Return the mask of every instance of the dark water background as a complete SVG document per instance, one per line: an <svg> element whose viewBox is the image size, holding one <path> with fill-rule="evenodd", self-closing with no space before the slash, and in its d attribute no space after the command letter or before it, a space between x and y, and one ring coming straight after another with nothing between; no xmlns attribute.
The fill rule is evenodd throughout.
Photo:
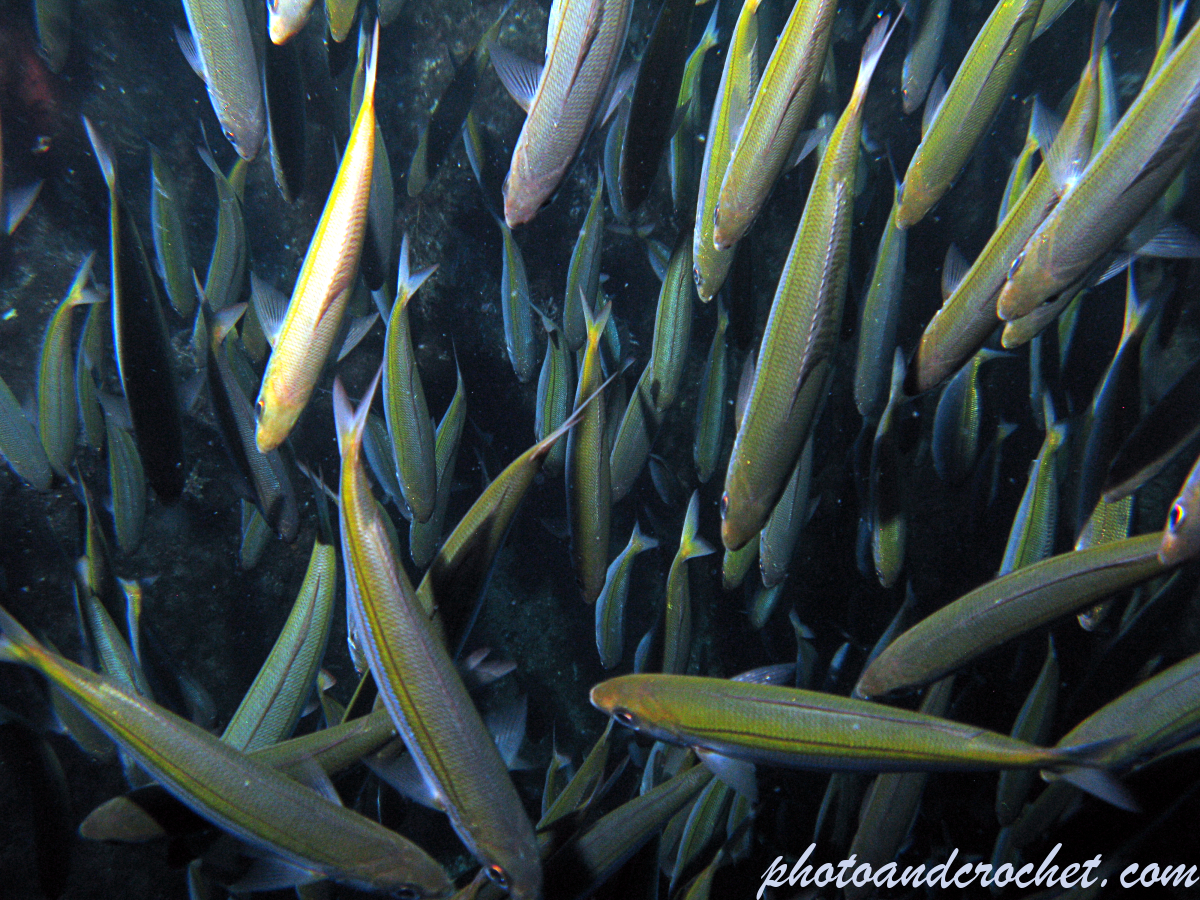
<svg viewBox="0 0 1200 900"><path fill-rule="evenodd" d="M149 141L163 151L186 197L193 265L207 261L216 219L213 180L195 153L204 126L224 169L235 157L219 134L205 90L178 50L170 27L187 25L178 0L79 0L69 63L60 76L40 70L28 2L0 4L0 91L6 187L42 177L45 186L28 219L0 248L0 371L21 401L33 396L44 327L85 253L97 249L96 284L107 285L107 196L79 118L86 113L114 149L122 182L148 246ZM974 495L942 486L920 447L937 395L912 403L902 424L912 456L906 576L889 592L859 574L853 554L859 509L848 459L860 422L851 395L856 310L891 198L889 171L881 150L870 153L856 220L843 344L832 397L817 428L813 494L820 503L801 540L779 608L762 631L750 630L744 611L751 593L721 591L719 554L691 564L696 633L691 671L719 676L795 657L789 607L815 632L821 677L838 646L849 640L851 654L834 689L845 693L910 582L926 613L993 576L1041 434L1030 410L1026 350L984 368L985 441L1000 416L1021 426L1005 448L998 498L985 510ZM502 4L443 0L411 0L382 37L376 105L396 180L396 233L412 236L414 265L440 265L414 302L414 330L430 411L439 418L454 389L454 350L463 368L469 414L448 523L456 522L490 477L532 442L535 383L518 385L505 354L499 304L500 241L458 142L423 198L407 199L402 180L428 107ZM173 663L210 691L223 727L276 637L302 578L315 529L314 505L301 478L302 528L294 545L274 541L251 572L238 568L238 506L205 397L184 421L189 486L180 504L168 509L151 500L142 546L113 560L118 574L147 580L145 616ZM564 538L563 482L555 477L535 484L501 553L473 643L519 664L492 694L528 693L530 716L524 756L540 766L515 778L531 809L536 809L552 738L578 762L604 724L585 698L603 674L594 647L593 615L579 600ZM1079 2L1032 49L993 130L950 194L910 236L901 345L909 349L940 302L940 264L951 240L971 259L987 239L1011 160L1022 144L1033 93L1054 105L1071 88L1086 59L1093 10ZM40 495L2 467L0 474L0 587L6 609L71 655L79 649L70 593L73 561L80 552L81 507L62 483ZM265 150L250 168L245 201L252 270L288 293L336 168L333 116L344 125L348 71L325 96L310 83L308 189L293 206L274 187ZM1070 620L1054 627L1064 680L1054 738L1126 688L1148 659L1159 656L1161 668L1200 649L1200 613L1192 570L1178 600L1111 665L1084 678L1094 641ZM756 227L733 307L731 381L761 329L813 168L808 161L783 179ZM713 897L749 897L771 858L806 847L827 775L764 770L751 859L719 874ZM988 859L996 832L993 776L934 775L903 861L941 861L952 846L964 857ZM1066 862L1115 853L1200 777L1197 759L1185 755L1129 780L1147 811L1131 816L1092 800L1048 841ZM595 135L553 205L518 233L536 302L558 311L574 236L586 210L602 142ZM112 847L79 841L70 850L67 897L180 897L184 878L161 846ZM613 553L624 543L636 515L663 543L634 569L623 673L637 640L656 619L684 507L663 504L644 473L631 496L613 508ZM1007 732L1043 658L1041 633L992 654L961 675L950 717ZM608 234L602 267L626 351L641 365L648 355L657 283L636 238ZM1083 411L1120 335L1123 278L1090 297L1056 397L1062 416ZM36 897L28 783L10 759L0 755L0 897ZM686 385L655 447L689 493L696 483L691 453L697 382L716 312L697 303ZM347 803L360 803L465 872L462 850L444 820L379 791L360 771L339 782ZM899 32L875 78L865 114L873 144L903 164L918 139L918 122L901 118L898 88L904 36ZM1155 2L1127 0L1117 13L1112 44L1124 105L1133 96L1153 52ZM69 781L74 820L125 788L119 765L95 765L65 737L50 737ZM338 466L327 380L294 435L296 456L332 481ZM1200 863L1194 801L1149 833L1134 860ZM842 4L834 46L840 97L819 96L815 109L839 112L851 85L863 37L852 29L866 3ZM521 114L489 72L475 108L506 156L520 127ZM499 42L536 59L544 41L546 6L517 0ZM1181 297L1172 353L1184 360L1196 343L1196 266L1172 264ZM45 703L38 679L7 665L0 672L0 703L37 718ZM943 60L956 65L991 6L956 2ZM381 358L381 326L337 370L357 394ZM354 685L339 604L325 662L344 701ZM1182 472L1176 470L1140 501L1135 531L1158 529ZM717 544L719 476L702 489L701 535ZM186 346L191 327L169 311L181 380L196 372ZM660 186L649 217L668 246L678 231ZM107 482L104 460L80 447L83 477L103 496ZM655 9L636 0L629 47L640 48ZM704 122L724 53L719 49L706 65ZM1198 231L1196 192L1189 191L1178 215ZM728 2L720 20L727 40L737 6ZM781 25L787 10L764 2L764 14ZM844 848L823 845L819 860L839 861ZM709 13L695 15L697 36Z"/></svg>

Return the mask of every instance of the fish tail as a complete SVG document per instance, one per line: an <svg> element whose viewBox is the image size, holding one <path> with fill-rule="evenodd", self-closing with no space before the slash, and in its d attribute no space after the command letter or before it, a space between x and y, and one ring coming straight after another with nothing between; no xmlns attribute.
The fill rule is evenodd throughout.
<svg viewBox="0 0 1200 900"><path fill-rule="evenodd" d="M1128 735L1059 748L1055 752L1059 762L1055 768L1041 773L1044 780L1062 779L1083 791L1122 809L1132 812L1140 812L1141 808L1131 791L1110 772L1102 768L1104 759L1115 747L1128 740Z"/></svg>
<svg viewBox="0 0 1200 900"><path fill-rule="evenodd" d="M705 52L715 46L719 41L719 30L717 25L718 15L720 11L720 0L713 3L713 9L710 18L700 39L699 45L702 49L701 52Z"/></svg>
<svg viewBox="0 0 1200 900"><path fill-rule="evenodd" d="M43 649L37 639L5 610L0 606L0 661L25 664L32 664L37 650Z"/></svg>
<svg viewBox="0 0 1200 900"><path fill-rule="evenodd" d="M365 81L363 99L360 108L360 115L362 110L369 110L373 116L373 105L376 80L376 71L379 40L379 21L376 17L368 58L365 71Z"/></svg>
<svg viewBox="0 0 1200 900"><path fill-rule="evenodd" d="M103 176L110 193L116 190L116 169L111 150L101 137L87 116L82 116L83 121L87 134Z"/></svg>
<svg viewBox="0 0 1200 900"><path fill-rule="evenodd" d="M703 539L697 535L699 510L699 496L698 491L694 491L689 503L681 534L679 554L685 560L715 553L714 548Z"/></svg>
<svg viewBox="0 0 1200 900"><path fill-rule="evenodd" d="M659 547L659 541L654 536L647 534L640 529L640 523L635 521L633 535L631 542L634 548L634 552L638 553Z"/></svg>
<svg viewBox="0 0 1200 900"><path fill-rule="evenodd" d="M1107 0L1103 0L1098 6L1092 35L1089 62L1094 71L1098 71L1103 54L1104 47L1111 33L1111 22L1113 7Z"/></svg>
<svg viewBox="0 0 1200 900"><path fill-rule="evenodd" d="M225 308L216 313L211 325L211 343L214 351L221 346L227 336L234 328L249 304L243 302Z"/></svg>
<svg viewBox="0 0 1200 900"><path fill-rule="evenodd" d="M611 304L607 302L603 304L599 310L593 313L581 288L580 294L587 330L587 339L589 344L594 343L598 346L608 323L611 313Z"/></svg>
<svg viewBox="0 0 1200 900"><path fill-rule="evenodd" d="M582 419L585 412L591 403L601 396L605 389L618 377L622 374L627 366L627 364L611 375L601 384L599 388L577 405L568 418L555 430L542 439L536 446L535 458L543 458L549 454L555 443Z"/></svg>
<svg viewBox="0 0 1200 900"><path fill-rule="evenodd" d="M898 16L894 22L890 21L889 16L884 15L870 33L864 46L853 94L854 99L860 100L865 94L878 63L891 35L902 16Z"/></svg>
<svg viewBox="0 0 1200 900"><path fill-rule="evenodd" d="M74 306L102 302L107 299L92 291L85 288L90 275L95 256L95 251L88 253L77 270L67 294L69 306Z"/></svg>
<svg viewBox="0 0 1200 900"><path fill-rule="evenodd" d="M349 448L360 446L373 399L381 378L383 368L380 366L357 408L353 406L339 378L335 379L334 388L334 407L336 430L339 450L344 456Z"/></svg>
<svg viewBox="0 0 1200 900"><path fill-rule="evenodd" d="M409 238L406 232L402 239L395 302L404 305L408 303L411 298L430 275L436 271L437 265L415 272L411 271L409 251Z"/></svg>

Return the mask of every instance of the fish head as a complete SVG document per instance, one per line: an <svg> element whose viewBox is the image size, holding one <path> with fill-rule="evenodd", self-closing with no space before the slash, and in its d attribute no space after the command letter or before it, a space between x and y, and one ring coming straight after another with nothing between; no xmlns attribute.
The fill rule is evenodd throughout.
<svg viewBox="0 0 1200 900"><path fill-rule="evenodd" d="M260 452L266 453L278 447L286 438L291 431L297 420L304 404L286 403L277 394L270 380L265 380L255 404L255 412L257 421L256 432L256 443Z"/></svg>
<svg viewBox="0 0 1200 900"><path fill-rule="evenodd" d="M267 0L269 38L277 46L286 43L302 30L310 15L313 3L298 3L287 0Z"/></svg>
<svg viewBox="0 0 1200 900"><path fill-rule="evenodd" d="M673 743L679 743L680 739L669 726L676 716L661 699L654 687L656 681L666 676L629 675L610 679L594 686L590 693L590 701L594 707L609 715L619 724L655 738Z"/></svg>
<svg viewBox="0 0 1200 900"><path fill-rule="evenodd" d="M483 870L489 880L505 891L515 900L539 900L542 896L542 871L540 858L537 854L524 847L517 848L515 841L513 849L518 852L508 854L504 865L494 861L488 865Z"/></svg>
<svg viewBox="0 0 1200 900"><path fill-rule="evenodd" d="M1011 321L1025 316L1035 311L1044 303L1053 301L1062 287L1061 283L1039 259L1037 239L1036 235L1013 261L1006 280L997 298L997 314L1006 321Z"/></svg>
<svg viewBox="0 0 1200 900"><path fill-rule="evenodd" d="M739 550L760 532L770 512L769 506L756 500L752 493L739 477L741 471L735 467L736 460L731 459L730 470L727 474L725 491L720 499L721 529L722 542L729 551Z"/></svg>
<svg viewBox="0 0 1200 900"><path fill-rule="evenodd" d="M1192 504L1185 491L1171 506L1163 532L1163 536L1158 555L1159 561L1165 565L1178 565L1196 556L1200 551L1200 521L1196 521L1200 512L1189 508Z"/></svg>

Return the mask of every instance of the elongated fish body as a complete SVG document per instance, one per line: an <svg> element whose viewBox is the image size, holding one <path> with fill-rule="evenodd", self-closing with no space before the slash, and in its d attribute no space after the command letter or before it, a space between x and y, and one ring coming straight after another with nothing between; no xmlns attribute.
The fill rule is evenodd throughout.
<svg viewBox="0 0 1200 900"><path fill-rule="evenodd" d="M728 376L728 352L726 346L726 334L729 323L729 316L724 304L720 302L716 327L702 374L697 405L697 418L693 454L699 480L706 484L715 472L722 447L726 414L726 399Z"/></svg>
<svg viewBox="0 0 1200 900"><path fill-rule="evenodd" d="M86 117L84 123L109 190L110 208L111 296L113 338L119 378L129 405L137 446L147 477L162 502L169 504L178 500L184 490L185 478L181 414L173 370L171 342L156 282L136 226L119 192L114 158Z"/></svg>
<svg viewBox="0 0 1200 900"><path fill-rule="evenodd" d="M738 549L762 528L785 485L809 431L829 374L844 302L855 179L858 164L863 103L870 80L890 33L882 21L867 40L852 98L835 127L815 177L774 298L764 334L753 385L729 461L722 504L722 538L727 549Z"/></svg>
<svg viewBox="0 0 1200 900"><path fill-rule="evenodd" d="M294 44L278 44L272 41L265 46L264 75L264 93L266 105L270 159L275 182L285 200L290 203L300 196L304 188L306 168L306 130L305 87L298 46Z"/></svg>
<svg viewBox="0 0 1200 900"><path fill-rule="evenodd" d="M555 0L548 25L545 64L527 109L527 117L517 140L504 188L504 215L510 228L530 220L550 198L571 165L605 98L625 41L631 6L630 0Z"/></svg>
<svg viewBox="0 0 1200 900"><path fill-rule="evenodd" d="M18 476L39 491L48 490L52 482L54 473L43 446L33 425L22 410L21 405L4 380L0 377L0 454Z"/></svg>
<svg viewBox="0 0 1200 900"><path fill-rule="evenodd" d="M224 134L242 158L251 160L259 153L266 131L266 119L261 82L248 18L242 0L183 0L192 40L188 43L180 33L181 45L192 66L205 81L213 108Z"/></svg>
<svg viewBox="0 0 1200 900"><path fill-rule="evenodd" d="M158 270L173 306L182 318L191 318L195 310L196 296L192 278L186 227L181 209L183 199L174 175L158 150L151 144L150 149L152 174L151 187L150 218Z"/></svg>
<svg viewBox="0 0 1200 900"><path fill-rule="evenodd" d="M877 867L883 866L898 856L916 818L929 773L887 773L877 776L864 797L858 828L851 843L850 851L862 862ZM940 681L926 692L920 707L920 713L940 718L944 716L951 699L955 680L951 677ZM863 900L874 895L873 886L848 884L845 890L847 900Z"/></svg>
<svg viewBox="0 0 1200 900"><path fill-rule="evenodd" d="M792 152L792 146L808 112L827 54L837 0L797 0L766 65L727 165L714 214L713 242L717 248L730 249L746 232L762 207Z"/></svg>
<svg viewBox="0 0 1200 900"><path fill-rule="evenodd" d="M888 355L894 351L903 294L907 234L896 226L895 219L900 185L896 183L894 202L877 249L871 278L862 310L855 369L854 396L857 409L864 419L876 419L886 405L889 385Z"/></svg>
<svg viewBox="0 0 1200 900"><path fill-rule="evenodd" d="M1104 45L1108 35L1111 10L1105 3L1098 12L1088 61L1066 116L1051 147L1041 147L1044 161L1053 155L1054 163L1043 161L1011 205L984 247L961 279L951 286L951 292L922 335L910 367L906 389L910 395L920 394L947 379L980 348L997 326L996 301L1014 259L1024 245L1055 208L1067 189L1066 179L1077 177L1090 157L1100 115L1100 68ZM1036 105L1029 131L1035 139L1044 131L1036 120L1044 114Z"/></svg>
<svg viewBox="0 0 1200 900"><path fill-rule="evenodd" d="M681 673L687 669L691 651L692 617L688 563L690 559L711 554L715 550L697 535L699 508L699 491L692 494L683 525L679 547L669 570L666 591L663 671L669 673Z"/></svg>
<svg viewBox="0 0 1200 900"><path fill-rule="evenodd" d="M1047 557L1052 551L1058 523L1059 495L1058 458L1067 436L1067 423L1053 421L1053 411L1047 408L1045 421L1046 435L1041 449L1031 465L1028 479L1017 513L1014 518L998 575L1003 576Z"/></svg>
<svg viewBox="0 0 1200 900"><path fill-rule="evenodd" d="M780 586L786 577L800 532L808 518L809 498L813 460L813 443L811 437L806 442L786 487L760 534L759 555L763 585L768 588Z"/></svg>
<svg viewBox="0 0 1200 900"><path fill-rule="evenodd" d="M662 740L768 765L838 771L969 771L1008 768L1061 768L1072 763L1071 757L1056 750L1035 746L991 731L924 714L815 691L705 677L647 674L622 676L600 683L591 690L591 704L627 726Z"/></svg>
<svg viewBox="0 0 1200 900"><path fill-rule="evenodd" d="M605 440L605 407L603 403L590 404L579 426L568 434L565 475L568 511L571 524L571 551L583 597L589 605L595 603L603 589L608 559L612 497L609 455ZM578 410L599 387L603 379L599 344L609 318L610 309L606 303L595 319L586 308L588 327L587 348L584 354L576 392L575 406Z"/></svg>
<svg viewBox="0 0 1200 900"><path fill-rule="evenodd" d="M1060 672L1052 636L1048 640L1047 655L1037 678L1019 712L1011 733L1014 738L1037 744L1044 743L1049 737L1054 724L1060 680ZM996 804L997 818L1001 825L1010 825L1023 808L1033 785L1033 773L1022 770L1010 770L1001 773L998 783Z"/></svg>
<svg viewBox="0 0 1200 900"><path fill-rule="evenodd" d="M901 634L865 670L855 690L858 695L872 697L934 681L1011 638L1034 629L1061 616L1070 615L1104 597L1169 571L1156 557L1163 534L1157 532L1050 557L993 580L957 599Z"/></svg>
<svg viewBox="0 0 1200 900"><path fill-rule="evenodd" d="M682 117L679 127L670 140L669 159L669 172L673 207L677 215L687 215L691 210L696 191L698 174L695 170L696 142L700 127L700 81L704 61L708 53L718 43L717 20L718 7L716 3L707 26L699 42L686 61L678 99L677 114Z"/></svg>
<svg viewBox="0 0 1200 900"><path fill-rule="evenodd" d="M571 254L563 305L563 333L568 348L573 352L578 352L586 344L586 327L583 306L575 300L582 293L590 311L597 309L599 304L601 249L605 230L604 191L604 176L600 172L589 207Z"/></svg>
<svg viewBox="0 0 1200 900"><path fill-rule="evenodd" d="M255 427L253 409L236 376L229 357L230 349L224 340L240 312L239 307L231 307L218 315L209 328L211 338L206 355L207 380L211 402L225 448L244 482L243 488L252 499L268 525L285 541L290 542L296 538L299 526L299 511L291 479L278 450L260 452L254 438Z"/></svg>
<svg viewBox="0 0 1200 900"><path fill-rule="evenodd" d="M906 171L897 220L898 227L906 229L918 223L951 186L991 123L1019 68L1042 6L1042 0L1000 0L974 40L916 150Z"/></svg>
<svg viewBox="0 0 1200 900"><path fill-rule="evenodd" d="M409 301L436 266L411 274L409 266L408 240L406 235L402 243L401 258L397 290L385 337L383 379L383 394L386 419L394 453L394 464L402 493L415 522L425 523L431 518L436 499L436 461L434 428L429 414L412 341L408 310Z"/></svg>
<svg viewBox="0 0 1200 900"><path fill-rule="evenodd" d="M541 895L541 865L531 825L499 753L426 611L422 608L393 551L360 459L361 437L379 375L356 413L339 382L335 382L335 409L342 465L340 497L341 537L347 585L348 620L357 631L384 704L424 778L446 811L456 832L477 859L507 885L514 897L533 898Z"/></svg>
<svg viewBox="0 0 1200 900"><path fill-rule="evenodd" d="M420 569L426 569L434 558L442 538L446 513L449 505L454 472L467 411L465 390L460 372L456 371L456 391L435 433L435 451L437 491L433 514L425 524L413 520L410 525L409 548L414 564Z"/></svg>
<svg viewBox="0 0 1200 900"><path fill-rule="evenodd" d="M755 88L757 45L759 28L756 14L761 0L743 0L728 50L714 102L704 148L696 206L693 243L694 275L698 294L703 302L711 300L724 282L733 261L733 251L719 249L714 242L716 211L725 174L737 135L751 106Z"/></svg>
<svg viewBox="0 0 1200 900"><path fill-rule="evenodd" d="M984 363L1004 355L984 347L955 375L942 391L935 414L931 447L935 471L943 480L952 484L960 483L970 474L978 458L982 405L979 388L979 373Z"/></svg>
<svg viewBox="0 0 1200 900"><path fill-rule="evenodd" d="M607 670L619 664L623 655L625 608L633 562L637 555L658 546L658 540L644 534L636 523L628 543L608 567L604 587L596 605L595 626L597 646L602 664Z"/></svg>
<svg viewBox="0 0 1200 900"><path fill-rule="evenodd" d="M923 103L935 76L945 37L951 5L950 0L933 0L922 5L920 22L902 66L901 83L904 113L911 114Z"/></svg>
<svg viewBox="0 0 1200 900"><path fill-rule="evenodd" d="M258 423L256 438L261 451L273 449L285 440L308 402L340 328L347 300L352 289L363 243L374 156L374 94L378 36L372 40L365 92L333 185L304 260L280 330L274 342L256 404Z"/></svg>
<svg viewBox="0 0 1200 900"><path fill-rule="evenodd" d="M641 206L648 196L669 139L689 55L688 46L695 3L688 0L666 0L662 4L639 63L638 76L631 93L631 108L620 155L618 185L625 209L634 210Z"/></svg>
<svg viewBox="0 0 1200 900"><path fill-rule="evenodd" d="M74 455L79 423L71 346L71 332L72 312L76 306L98 302L102 299L87 288L94 256L90 252L78 269L65 297L56 309L47 328L40 357L38 380L38 432L49 463L59 475L66 476L70 462Z"/></svg>
<svg viewBox="0 0 1200 900"><path fill-rule="evenodd" d="M444 870L413 843L369 819L328 800L315 791L234 749L212 734L43 647L5 612L0 611L0 659L33 667L51 681L176 798L198 813L246 842L327 877L366 888L413 891L419 897L441 897L453 890Z"/></svg>
<svg viewBox="0 0 1200 900"><path fill-rule="evenodd" d="M523 256L507 225L500 220L503 243L501 279L501 305L507 352L518 381L525 383L531 379L536 363L536 342L533 329L533 311L531 306L528 278Z"/></svg>
<svg viewBox="0 0 1200 900"><path fill-rule="evenodd" d="M1122 241L1172 183L1190 156L1200 136L1200 26L1195 25L1148 84L1144 85L1103 148L1098 151L1053 211L1043 222L1015 259L997 302L998 314L1007 321L1028 314L1044 301L1084 277L1102 256Z"/></svg>
<svg viewBox="0 0 1200 900"><path fill-rule="evenodd" d="M1195 736L1200 722L1200 654L1188 657L1126 692L1095 712L1065 735L1057 745L1064 748L1123 736L1128 739L1116 743L1105 755L1104 762L1119 771L1143 764L1160 754L1166 753Z"/></svg>
<svg viewBox="0 0 1200 900"><path fill-rule="evenodd" d="M547 319L542 319L547 333L546 351L540 371L536 395L535 434L539 442L552 432L569 416L574 395L574 372L570 357L570 353L561 330ZM553 446L546 460L546 467L552 472L561 472L565 459L565 444Z"/></svg>

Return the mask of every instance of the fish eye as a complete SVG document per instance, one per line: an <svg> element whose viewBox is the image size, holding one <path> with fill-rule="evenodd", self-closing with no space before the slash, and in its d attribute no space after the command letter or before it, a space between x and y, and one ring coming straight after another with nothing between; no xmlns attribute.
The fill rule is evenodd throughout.
<svg viewBox="0 0 1200 900"><path fill-rule="evenodd" d="M725 518L728 510L729 502L729 496L727 492L722 494L719 507L720 514L723 520Z"/></svg>
<svg viewBox="0 0 1200 900"><path fill-rule="evenodd" d="M395 900L420 900L422 893L416 886L404 886L396 890L391 892L390 895Z"/></svg>
<svg viewBox="0 0 1200 900"><path fill-rule="evenodd" d="M486 868L486 873L489 879L502 889L508 890L509 882L507 874L503 868L497 864L492 864Z"/></svg>
<svg viewBox="0 0 1200 900"><path fill-rule="evenodd" d="M1174 533L1183 527L1187 517L1186 509L1182 503L1175 503L1171 508L1168 518L1167 527L1168 531Z"/></svg>
<svg viewBox="0 0 1200 900"><path fill-rule="evenodd" d="M1007 278L1011 280L1015 275L1023 262L1024 254L1023 250L1013 261L1008 272Z"/></svg>
<svg viewBox="0 0 1200 900"><path fill-rule="evenodd" d="M255 405L255 410L256 418L261 421L265 415L265 402L261 399L257 399Z"/></svg>
<svg viewBox="0 0 1200 900"><path fill-rule="evenodd" d="M636 718L632 712L624 708L618 707L613 710L612 714L615 720L621 724L628 727L635 728L637 722Z"/></svg>

